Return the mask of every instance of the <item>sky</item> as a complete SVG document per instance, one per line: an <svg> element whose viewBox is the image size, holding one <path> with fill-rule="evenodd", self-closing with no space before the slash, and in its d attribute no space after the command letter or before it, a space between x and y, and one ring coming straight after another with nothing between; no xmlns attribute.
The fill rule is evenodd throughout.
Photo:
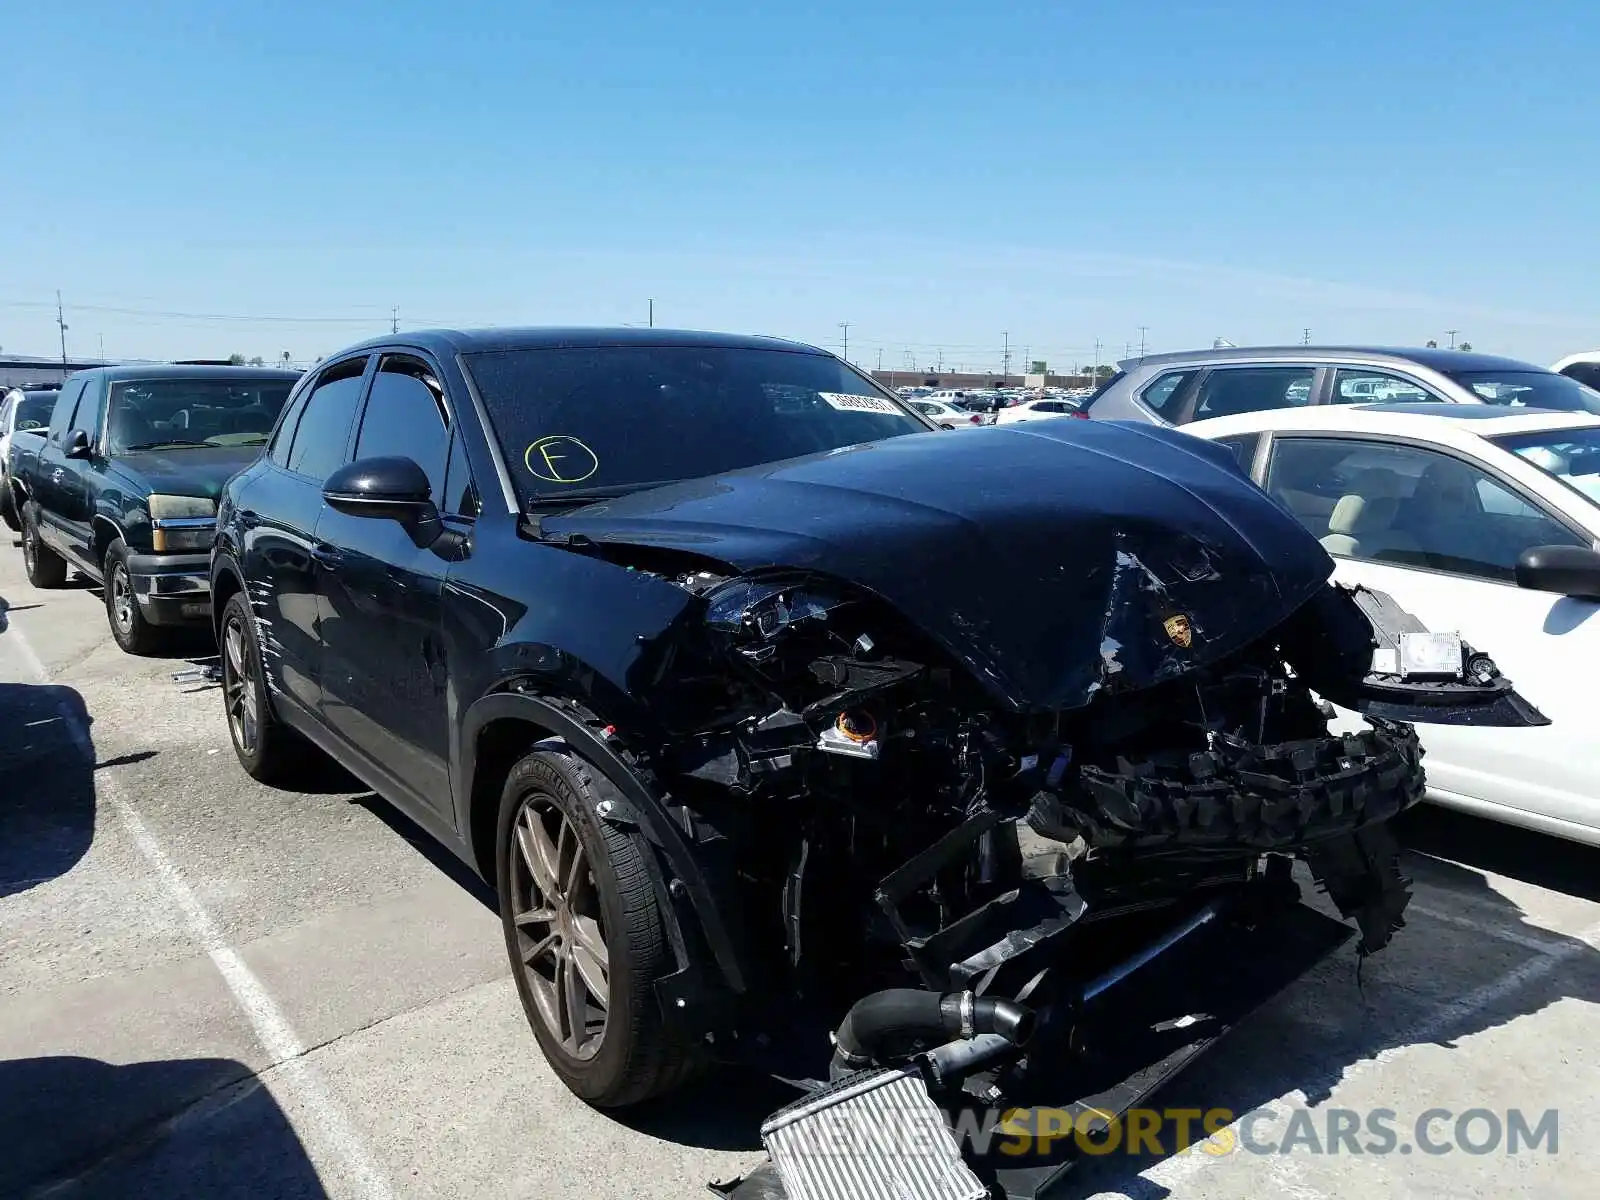
<svg viewBox="0 0 1600 1200"><path fill-rule="evenodd" d="M1419 0L1306 5L1248 0L1095 3L1084 0L619 3L201 2L10 4L0 28L0 353L59 355L58 288L72 356L315 358L390 327L646 323L691 328L777 334L829 347L868 367L997 369L1004 349L1061 367L1213 343L1450 342L1543 362L1600 344L1600 163L1594 66L1600 6L1585 0L1512 6Z"/></svg>

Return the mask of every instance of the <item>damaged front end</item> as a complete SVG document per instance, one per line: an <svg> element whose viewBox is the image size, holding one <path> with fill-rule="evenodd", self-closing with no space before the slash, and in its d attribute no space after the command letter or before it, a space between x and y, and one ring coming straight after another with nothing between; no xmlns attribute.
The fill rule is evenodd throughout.
<svg viewBox="0 0 1600 1200"><path fill-rule="evenodd" d="M813 1197L902 1194L874 1174L912 1169L891 1156L867 1155L836 1176L803 1153L819 1122L924 1120L1020 1103L1111 1116L1136 1102L1247 1013L1348 938L1350 930L1302 905L1290 868L1300 858L1343 915L1357 922L1361 955L1382 949L1402 926L1410 892L1387 821L1423 797L1422 749L1407 719L1509 725L1544 722L1486 657L1454 636L1429 633L1381 593L1328 585L1277 627L1220 659L1133 689L1115 686L1116 660L1107 655L1108 686L1076 710L1011 709L879 600L822 576L787 572L729 576L701 570L676 577L704 602L701 643L675 664L677 718L698 720L672 737L659 765L719 881L723 905L739 910L757 990L734 1022L744 1045L772 1044L776 1029L832 1028L832 1061L790 1055L779 1072L810 1090L763 1127L773 1162L727 1195ZM938 1141L945 1165L917 1164L927 1197L1043 1195L1061 1162L998 1163ZM1329 734L1330 700L1364 713L1371 727L1345 735ZM1176 643L1167 615L1145 613Z"/></svg>

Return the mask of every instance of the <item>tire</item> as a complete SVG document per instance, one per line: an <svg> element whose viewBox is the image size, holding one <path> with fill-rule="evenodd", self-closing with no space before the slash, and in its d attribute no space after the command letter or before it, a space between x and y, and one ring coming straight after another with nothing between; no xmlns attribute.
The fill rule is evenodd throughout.
<svg viewBox="0 0 1600 1200"><path fill-rule="evenodd" d="M0 476L0 518L12 531L20 531L21 527L15 495L8 476Z"/></svg>
<svg viewBox="0 0 1600 1200"><path fill-rule="evenodd" d="M496 839L496 879L507 950L525 1013L549 1065L575 1095L597 1108L630 1107L675 1089L694 1074L699 1064L693 1045L664 1022L653 987L674 965L642 838L600 820L597 805L617 794L612 784L557 740L547 740L512 768L502 792ZM581 1003L584 1013L582 1030L570 1015Z"/></svg>
<svg viewBox="0 0 1600 1200"><path fill-rule="evenodd" d="M29 583L36 588L46 589L61 587L66 581L68 570L66 561L43 543L39 535L36 516L31 505L25 505L22 514L23 555L25 570Z"/></svg>
<svg viewBox="0 0 1600 1200"><path fill-rule="evenodd" d="M119 538L108 547L103 563L104 599L108 622L115 641L125 652L141 656L159 653L171 643L170 631L150 623L140 609L127 567L130 552L125 542Z"/></svg>
<svg viewBox="0 0 1600 1200"><path fill-rule="evenodd" d="M254 780L273 786L289 786L304 775L320 752L277 719L267 691L255 626L245 593L239 592L230 597L223 610L218 641L224 705L232 747L241 766Z"/></svg>

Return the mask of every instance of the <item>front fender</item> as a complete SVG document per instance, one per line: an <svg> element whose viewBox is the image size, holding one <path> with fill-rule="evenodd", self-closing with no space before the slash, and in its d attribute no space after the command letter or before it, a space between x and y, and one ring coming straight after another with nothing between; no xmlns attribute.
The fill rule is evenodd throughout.
<svg viewBox="0 0 1600 1200"><path fill-rule="evenodd" d="M521 690L486 695L472 704L463 717L461 732L461 780L456 792L461 804L469 804L474 792L479 734L491 721L508 718L523 720L563 739L590 765L601 772L626 800L630 811L610 814L619 823L636 826L670 870L669 894L680 887L726 986L734 993L745 993L748 981L729 926L687 837L669 813L666 805L622 756L605 732L605 728L573 704ZM681 958L689 955L689 943L680 924L668 933ZM669 901L663 905L664 920L680 923L678 908ZM458 813L458 828L471 829L470 813Z"/></svg>

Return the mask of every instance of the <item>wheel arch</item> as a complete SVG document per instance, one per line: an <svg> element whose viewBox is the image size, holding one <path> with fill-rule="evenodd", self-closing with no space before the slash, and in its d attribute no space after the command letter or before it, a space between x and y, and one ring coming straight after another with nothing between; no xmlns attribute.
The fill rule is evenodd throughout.
<svg viewBox="0 0 1600 1200"><path fill-rule="evenodd" d="M220 558L213 565L211 573L211 590L212 596L211 623L214 636L220 645L222 615L227 602L235 595L245 590L241 574L230 558Z"/></svg>
<svg viewBox="0 0 1600 1200"><path fill-rule="evenodd" d="M103 513L96 512L92 518L92 538L93 560L99 567L103 567L106 555L111 545L118 540L122 540L126 545L127 539L124 531L115 519Z"/></svg>
<svg viewBox="0 0 1600 1200"><path fill-rule="evenodd" d="M557 737L588 766L605 776L623 800L609 820L637 828L649 844L668 879L666 891L687 901L686 907L663 896L662 913L681 970L691 967L693 940L683 918L688 915L714 960L723 983L736 994L747 990L747 976L726 918L683 830L673 819L661 797L618 750L603 721L583 707L560 697L511 690L483 696L468 709L462 722L460 779L457 794L466 811L458 812L476 867L487 881L495 878L494 847L501 791L512 767L540 742Z"/></svg>

